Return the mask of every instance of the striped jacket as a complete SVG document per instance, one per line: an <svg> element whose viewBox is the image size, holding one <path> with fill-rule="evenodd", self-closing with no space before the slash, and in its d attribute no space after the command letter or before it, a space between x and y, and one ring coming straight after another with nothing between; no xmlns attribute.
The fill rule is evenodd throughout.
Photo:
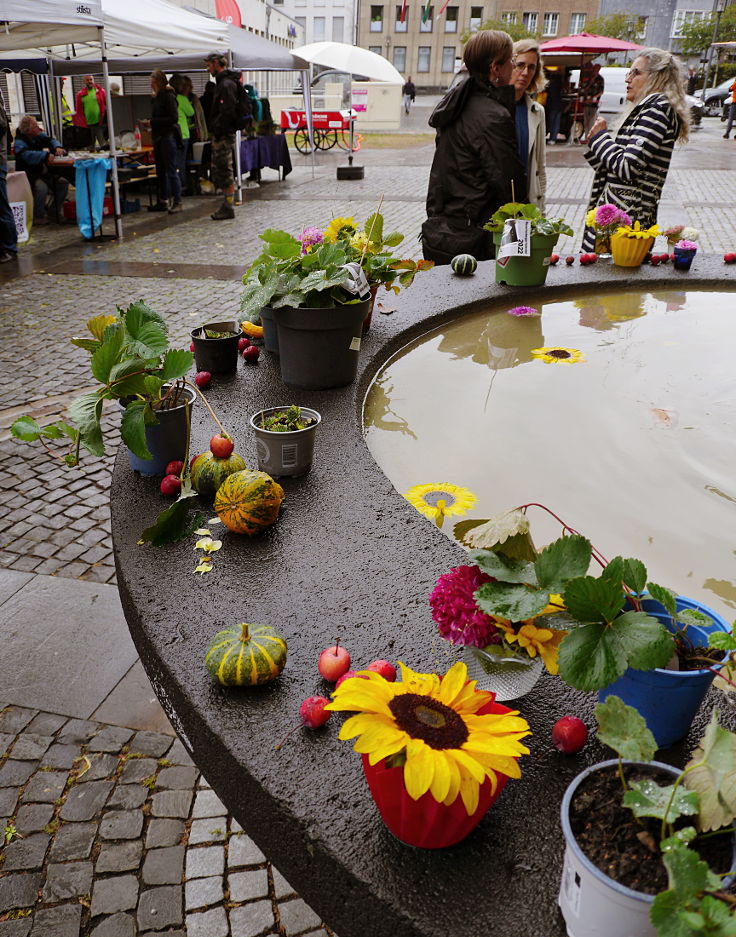
<svg viewBox="0 0 736 937"><path fill-rule="evenodd" d="M654 93L646 97L633 108L613 138L606 130L599 133L591 140L585 156L595 171L589 206L589 210L602 204L611 203L624 210L644 227L656 223L658 205L669 167L673 148L680 129L680 123L675 111L664 94ZM595 239L593 228L586 228L583 244L583 250L593 250Z"/></svg>

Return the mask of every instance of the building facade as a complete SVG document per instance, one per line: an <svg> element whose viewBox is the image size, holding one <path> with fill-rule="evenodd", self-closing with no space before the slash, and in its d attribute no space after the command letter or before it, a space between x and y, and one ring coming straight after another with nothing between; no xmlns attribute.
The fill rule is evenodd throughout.
<svg viewBox="0 0 736 937"><path fill-rule="evenodd" d="M353 0L273 0L274 10L281 10L296 22L304 35L304 44L326 40L353 44L355 36L355 12Z"/></svg>

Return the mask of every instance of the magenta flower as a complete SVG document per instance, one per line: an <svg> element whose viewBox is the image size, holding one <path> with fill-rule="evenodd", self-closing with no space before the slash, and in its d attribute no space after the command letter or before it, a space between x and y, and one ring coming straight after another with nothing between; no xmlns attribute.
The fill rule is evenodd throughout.
<svg viewBox="0 0 736 937"><path fill-rule="evenodd" d="M675 247L684 250L693 251L697 251L698 243L686 239L682 239L675 244Z"/></svg>
<svg viewBox="0 0 736 937"><path fill-rule="evenodd" d="M443 638L454 644L475 646L481 648L491 644L500 643L501 638L493 617L479 610L474 599L474 592L484 583L492 581L491 577L474 565L454 567L450 572L440 576L430 598L433 619L438 625L438 631Z"/></svg>
<svg viewBox="0 0 736 937"><path fill-rule="evenodd" d="M303 230L298 239L302 245L302 253L304 254L308 252L310 248L323 242L324 238L323 232L318 228L314 226L309 226Z"/></svg>
<svg viewBox="0 0 736 937"><path fill-rule="evenodd" d="M508 315L519 317L537 317L542 314L536 308L527 306L518 306L506 311Z"/></svg>
<svg viewBox="0 0 736 937"><path fill-rule="evenodd" d="M626 213L611 203L601 205L597 208L595 218L596 224L606 228L614 224L627 225L631 225L632 221L631 217Z"/></svg>

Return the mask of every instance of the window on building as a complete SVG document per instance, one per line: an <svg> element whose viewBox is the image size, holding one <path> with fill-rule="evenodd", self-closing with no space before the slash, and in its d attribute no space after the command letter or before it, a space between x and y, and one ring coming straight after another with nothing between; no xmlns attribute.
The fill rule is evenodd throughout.
<svg viewBox="0 0 736 937"><path fill-rule="evenodd" d="M313 41L321 41L325 39L325 16L315 16L313 19Z"/></svg>
<svg viewBox="0 0 736 937"><path fill-rule="evenodd" d="M636 41L640 42L644 42L646 37L648 18L647 16L640 16L638 19L638 29L635 38Z"/></svg>
<svg viewBox="0 0 736 937"><path fill-rule="evenodd" d="M408 24L408 15L409 11L408 4L404 14L404 20L402 23L401 19L402 5L396 5L395 28L395 32L406 32Z"/></svg>
<svg viewBox="0 0 736 937"><path fill-rule="evenodd" d="M383 11L384 9L382 5L371 5L370 10L370 32L383 32Z"/></svg>
<svg viewBox="0 0 736 937"><path fill-rule="evenodd" d="M469 25L471 32L479 29L482 23L483 15L483 6L479 7L471 7L470 12L470 21Z"/></svg>
<svg viewBox="0 0 736 937"><path fill-rule="evenodd" d="M431 5L428 11L424 8L422 8L420 16L420 32L428 33L433 31L433 21L434 9Z"/></svg>
<svg viewBox="0 0 736 937"><path fill-rule="evenodd" d="M369 45L368 50L375 53L381 56L383 51L381 46L380 45L378 46L370 46Z"/></svg>
<svg viewBox="0 0 736 937"><path fill-rule="evenodd" d="M538 20L538 12L524 12L522 19L523 26L531 33L536 33Z"/></svg>
<svg viewBox="0 0 736 937"><path fill-rule="evenodd" d="M543 36L547 37L556 36L558 31L559 19L559 13L545 13L543 19Z"/></svg>
<svg viewBox="0 0 736 937"><path fill-rule="evenodd" d="M393 64L397 71L404 73L406 72L406 54L407 50L405 46L395 46L393 50Z"/></svg>
<svg viewBox="0 0 736 937"><path fill-rule="evenodd" d="M304 31L303 35L306 36L306 16L295 16L295 20L298 26Z"/></svg>
<svg viewBox="0 0 736 937"><path fill-rule="evenodd" d="M444 73L450 73L454 72L455 54L455 46L450 47L443 47L442 54L441 71Z"/></svg>
<svg viewBox="0 0 736 937"><path fill-rule="evenodd" d="M337 42L345 42L344 29L344 17L340 16L338 17L333 17L332 22L332 41Z"/></svg>
<svg viewBox="0 0 736 937"><path fill-rule="evenodd" d="M517 23L517 11L512 11L510 12L503 12L501 15L502 22L509 25L513 25Z"/></svg>
<svg viewBox="0 0 736 937"><path fill-rule="evenodd" d="M431 53L431 47L425 47L418 47L417 66L417 72L422 73L427 73L430 71Z"/></svg>
<svg viewBox="0 0 736 937"><path fill-rule="evenodd" d="M447 33L456 33L458 24L458 6L448 6L445 11L445 18L444 31Z"/></svg>
<svg viewBox="0 0 736 937"><path fill-rule="evenodd" d="M577 34L585 30L585 26L587 14L585 13L571 13L569 30L571 35Z"/></svg>
<svg viewBox="0 0 736 937"><path fill-rule="evenodd" d="M671 38L682 38L682 29L685 24L697 23L710 16L710 11L693 11L680 9L675 11L672 22Z"/></svg>

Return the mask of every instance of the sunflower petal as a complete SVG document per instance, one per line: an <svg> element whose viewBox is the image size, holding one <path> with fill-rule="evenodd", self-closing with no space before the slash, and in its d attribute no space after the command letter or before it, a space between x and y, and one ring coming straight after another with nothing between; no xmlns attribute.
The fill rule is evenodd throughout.
<svg viewBox="0 0 736 937"><path fill-rule="evenodd" d="M428 791L434 776L434 751L421 740L411 739L407 745L407 759L404 768L404 781L407 792L412 799L416 800Z"/></svg>
<svg viewBox="0 0 736 937"><path fill-rule="evenodd" d="M456 698L462 691L467 681L468 676L466 663L458 660L447 672L441 680L439 691L439 699L446 705L452 707Z"/></svg>
<svg viewBox="0 0 736 937"><path fill-rule="evenodd" d="M441 750L435 751L434 766L434 776L430 787L430 791L432 795L437 802L442 803L449 794L451 777L450 770L447 758Z"/></svg>
<svg viewBox="0 0 736 937"><path fill-rule="evenodd" d="M479 783L473 778L464 773L461 780L460 793L468 815L472 815L478 807L479 797Z"/></svg>

